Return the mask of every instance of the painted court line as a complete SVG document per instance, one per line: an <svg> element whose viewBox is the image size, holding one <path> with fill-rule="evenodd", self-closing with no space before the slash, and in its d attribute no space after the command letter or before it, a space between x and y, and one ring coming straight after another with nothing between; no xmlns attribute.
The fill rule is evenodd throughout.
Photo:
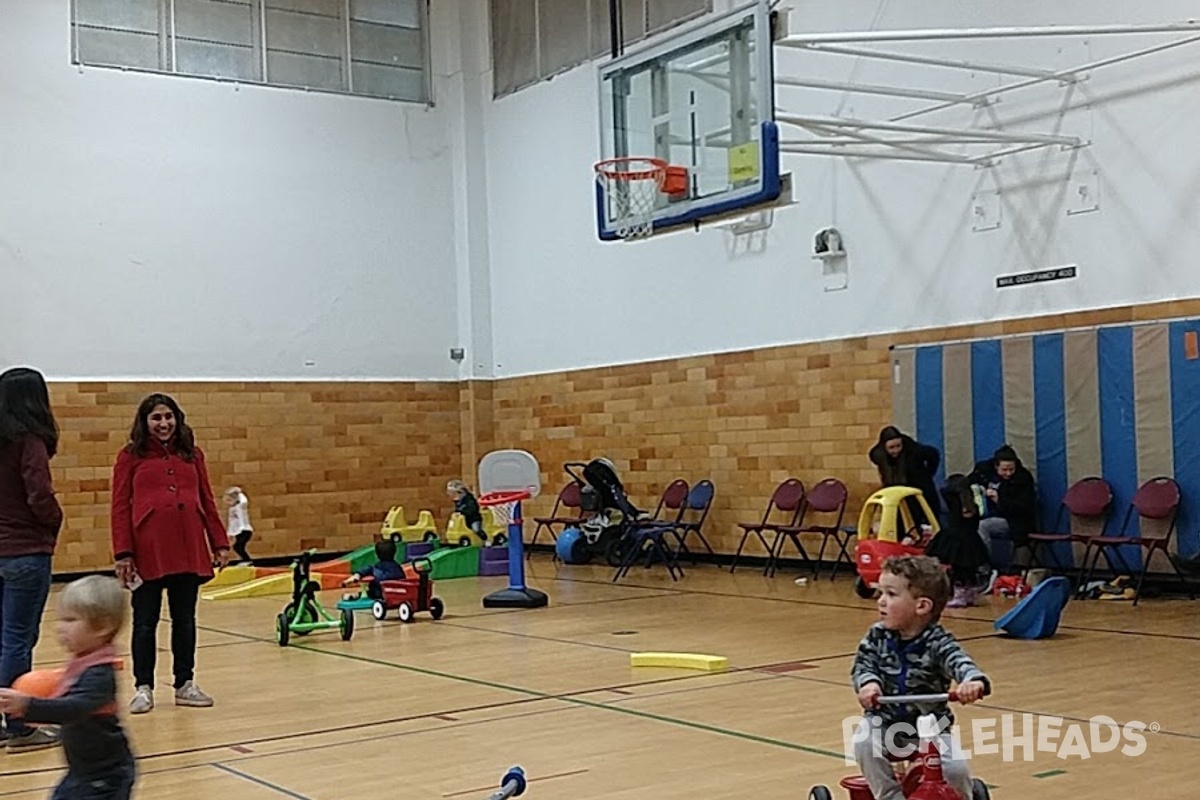
<svg viewBox="0 0 1200 800"><path fill-rule="evenodd" d="M467 676L461 676L430 669L394 663L336 651L325 650L306 645L293 645L294 649L345 659L365 662L400 670L522 694L540 699L556 700L575 705L664 723L737 739L759 743L805 753L844 760L844 753L823 749L684 719L567 696L558 696L529 688L513 686Z"/></svg>
<svg viewBox="0 0 1200 800"><path fill-rule="evenodd" d="M211 766L228 774L233 775L250 782L272 790L278 793L296 800L311 800L306 796L298 793L249 774L233 768L221 763L213 763Z"/></svg>

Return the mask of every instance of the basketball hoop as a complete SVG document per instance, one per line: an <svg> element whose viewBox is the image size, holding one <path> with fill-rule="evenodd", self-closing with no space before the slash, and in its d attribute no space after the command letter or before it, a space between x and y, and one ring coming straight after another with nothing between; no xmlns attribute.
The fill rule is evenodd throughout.
<svg viewBox="0 0 1200 800"><path fill-rule="evenodd" d="M647 157L619 157L599 161L594 166L596 179L603 189L610 210L616 236L628 240L649 236L653 231L653 216L659 196L667 177L668 163L662 159Z"/></svg>
<svg viewBox="0 0 1200 800"><path fill-rule="evenodd" d="M497 524L507 526L513 522L513 510L518 502L531 497L531 493L527 491L497 491L481 495L478 499L479 506L492 508L493 518Z"/></svg>

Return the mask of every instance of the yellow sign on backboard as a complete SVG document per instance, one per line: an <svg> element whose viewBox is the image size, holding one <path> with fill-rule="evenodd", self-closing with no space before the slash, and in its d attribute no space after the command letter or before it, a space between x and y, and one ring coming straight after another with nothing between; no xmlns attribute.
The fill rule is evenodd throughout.
<svg viewBox="0 0 1200 800"><path fill-rule="evenodd" d="M759 149L757 141L752 141L729 148L728 153L729 179L731 183L739 183L743 181L756 179L759 175Z"/></svg>

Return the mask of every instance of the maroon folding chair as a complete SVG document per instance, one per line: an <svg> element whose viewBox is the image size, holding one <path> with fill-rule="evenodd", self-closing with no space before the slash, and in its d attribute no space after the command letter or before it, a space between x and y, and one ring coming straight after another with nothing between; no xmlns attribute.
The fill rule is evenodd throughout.
<svg viewBox="0 0 1200 800"><path fill-rule="evenodd" d="M828 542L831 536L840 548L834 563L831 580L835 579L839 567L843 562L854 568L854 561L846 549L852 535L841 528L848 499L848 490L844 483L835 478L826 478L813 487L805 497L805 506L798 524L794 526L782 526L777 529L769 565L769 575L774 575L785 542L790 540L794 543L804 561L812 564L814 581L818 577L820 565ZM819 534L822 538L820 550L815 560L809 557L800 539L801 534ZM826 514L825 524L815 523L808 519L810 513Z"/></svg>
<svg viewBox="0 0 1200 800"><path fill-rule="evenodd" d="M669 522L673 523L678 522L684 511L689 491L689 485L686 480L678 478L673 481L663 490L656 508L652 514L643 521Z"/></svg>
<svg viewBox="0 0 1200 800"><path fill-rule="evenodd" d="M553 541L557 542L557 533L554 526L570 527L582 524L581 508L582 504L581 495L581 487L579 483L572 481L564 486L560 492L549 517L534 517L536 525L532 538L529 543L530 547L535 544L541 531L545 529L551 536Z"/></svg>
<svg viewBox="0 0 1200 800"><path fill-rule="evenodd" d="M1144 580L1155 552L1162 551L1186 590L1189 584L1170 555L1169 544L1175 532L1181 498L1180 488L1175 480L1169 477L1159 476L1146 481L1135 493L1116 536L1101 535L1088 537L1083 561L1087 566L1086 576L1081 583L1082 588L1090 584L1099 557L1103 553L1110 568L1117 573L1113 557L1125 572L1138 574L1134 592L1133 606L1137 605ZM1130 565L1120 547L1135 546L1145 551L1140 572ZM1142 527L1142 536L1127 535L1135 514L1144 522L1153 523ZM1156 532L1147 534L1151 529Z"/></svg>
<svg viewBox="0 0 1200 800"><path fill-rule="evenodd" d="M1091 534L1073 533L1074 520L1091 520L1100 522L1100 536L1106 531L1114 497L1110 485L1101 477L1091 476L1079 480L1070 487L1062 499L1055 523L1053 532L1040 532L1030 533L1030 567L1056 568L1050 564L1041 560L1039 554L1046 548L1052 549L1055 543L1086 544ZM1077 588L1082 585L1086 561L1086 557L1075 567ZM1057 563L1056 567L1062 571L1071 571L1071 566Z"/></svg>
<svg viewBox="0 0 1200 800"><path fill-rule="evenodd" d="M737 561L743 551L747 538L752 535L756 536L767 552L769 569L773 546L765 537L766 532L774 533L782 526L796 526L799 520L804 506L805 488L801 481L794 478L788 478L777 486L768 503L761 521L754 523L737 523L744 533L731 563L731 573L735 571Z"/></svg>

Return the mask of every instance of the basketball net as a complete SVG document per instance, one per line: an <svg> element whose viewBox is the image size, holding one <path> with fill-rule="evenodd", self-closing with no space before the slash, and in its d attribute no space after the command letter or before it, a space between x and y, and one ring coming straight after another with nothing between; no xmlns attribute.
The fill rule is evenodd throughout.
<svg viewBox="0 0 1200 800"><path fill-rule="evenodd" d="M521 491L509 492L502 491L498 492L490 492L480 496L477 500L481 506L491 508L494 522L499 525L508 526L513 522L513 513L516 506L522 499L528 499L531 495L529 491Z"/></svg>
<svg viewBox="0 0 1200 800"><path fill-rule="evenodd" d="M661 159L641 157L620 157L598 162L594 165L596 180L603 188L616 236L628 240L649 236L653 231L653 215L666 175L667 163Z"/></svg>
<svg viewBox="0 0 1200 800"><path fill-rule="evenodd" d="M512 502L501 503L491 506L492 514L495 524L506 527L511 524L515 507L518 502L514 501Z"/></svg>

